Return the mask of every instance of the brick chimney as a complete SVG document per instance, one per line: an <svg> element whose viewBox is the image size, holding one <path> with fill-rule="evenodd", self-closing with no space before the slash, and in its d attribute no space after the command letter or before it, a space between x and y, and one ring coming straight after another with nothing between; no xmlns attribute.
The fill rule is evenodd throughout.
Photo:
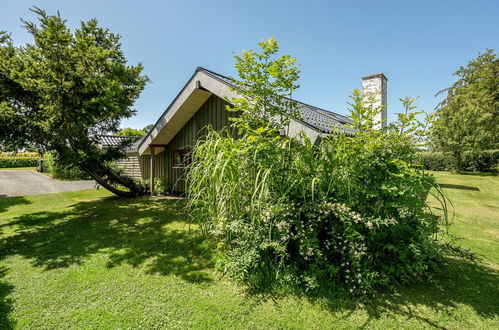
<svg viewBox="0 0 499 330"><path fill-rule="evenodd" d="M373 95L375 100L374 104L371 105L374 107L383 106L381 113L374 118L375 123L373 128L380 129L386 127L387 111L387 79L383 73L379 73L362 77L363 92L365 96Z"/></svg>

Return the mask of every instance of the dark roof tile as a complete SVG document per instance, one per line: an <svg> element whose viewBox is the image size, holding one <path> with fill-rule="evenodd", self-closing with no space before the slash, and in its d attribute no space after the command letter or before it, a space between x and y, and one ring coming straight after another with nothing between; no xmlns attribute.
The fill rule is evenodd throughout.
<svg viewBox="0 0 499 330"><path fill-rule="evenodd" d="M119 145L124 141L128 139L135 139L134 143L129 146L129 147L125 150L130 152L133 151L137 151L140 144L144 138L145 137L133 136L110 135L101 135L97 138L99 138L99 145L103 148L110 147L114 147Z"/></svg>

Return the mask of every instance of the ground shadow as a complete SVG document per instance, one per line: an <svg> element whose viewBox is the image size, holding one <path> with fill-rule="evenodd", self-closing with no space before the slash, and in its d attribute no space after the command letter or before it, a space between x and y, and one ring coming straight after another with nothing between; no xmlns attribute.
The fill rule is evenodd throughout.
<svg viewBox="0 0 499 330"><path fill-rule="evenodd" d="M417 310L417 306L423 306L437 312L450 312L459 305L465 305L471 308L481 317L492 319L499 316L499 292L498 288L499 282L499 272L482 264L460 259L448 258L435 275L434 280L414 284L406 288L402 288L397 292L386 293L366 306L370 317L366 323L368 327L370 321L379 318L384 313L396 314L416 319L430 326L445 329L444 325L435 320L428 318L428 314L422 314Z"/></svg>
<svg viewBox="0 0 499 330"><path fill-rule="evenodd" d="M456 189L465 190L480 191L480 189L478 187L468 186L463 185L449 184L442 183L438 185L442 188Z"/></svg>
<svg viewBox="0 0 499 330"><path fill-rule="evenodd" d="M11 321L8 316L12 309L12 303L10 298L8 297L12 290L13 290L13 286L7 283L3 280L6 270L5 268L0 268L0 329L13 329L13 325Z"/></svg>
<svg viewBox="0 0 499 330"><path fill-rule="evenodd" d="M404 287L400 287L393 291L382 292L376 297L365 301L349 298L346 294L319 288L316 292L308 293L303 290L298 289L290 294L304 298L315 304L320 304L323 308L332 312L342 314L344 319L349 317L359 310L367 311L368 317L364 324L357 328L372 328L378 324L377 320L398 316L403 319L414 320L420 323L422 327L432 327L440 329L446 329L445 315L453 315L453 311L465 305L470 308L483 319L496 319L499 315L499 289L499 272L483 264L465 259L448 258L444 260L431 280L412 283ZM255 291L249 290L245 293L255 300L257 305L262 302L273 300L277 305L283 295L268 291ZM475 325L469 324L470 328Z"/></svg>
<svg viewBox="0 0 499 330"><path fill-rule="evenodd" d="M23 256L35 266L47 269L53 269L84 263L87 257L104 251L108 257L106 266L111 268L124 264L140 267L146 272L164 275L172 274L188 282L208 282L212 280L211 274L213 267L212 249L204 243L204 239L198 231L184 229L186 215L183 202L145 198L127 199L111 197L96 201L81 201L62 211L47 211L21 215L0 226L16 226L16 233L0 241L0 260L13 255ZM370 327L372 321L390 314L418 320L428 326L445 328L438 320L428 318L436 313L422 313L416 306L421 306L437 311L451 310L459 305L467 305L483 318L493 318L499 316L499 290L499 273L483 264L461 259L447 258L432 282L421 283L393 292L383 294L366 305L359 306L356 301L329 294L311 294L306 297L332 311L347 311L346 316L359 308L367 310L369 317L364 327ZM6 328L10 327L7 316L11 307L8 297L12 287L2 281L0 276L0 327ZM270 292L264 299L278 299ZM13 205L23 201L19 199L4 205Z"/></svg>
<svg viewBox="0 0 499 330"><path fill-rule="evenodd" d="M82 264L87 256L105 250L109 256L108 267L113 267L125 263L138 267L142 266L147 273L173 274L187 281L210 281L207 270L211 264L210 250L203 243L203 238L198 231L182 228L185 218L182 202L170 200L153 200L148 198L126 199L111 197L103 200L77 203L71 206L67 211L57 212L40 212L22 215L9 221L8 226L16 226L16 234L8 237L0 242L0 259L16 254L31 260L34 266L50 269L65 267L75 264ZM167 226L175 222L179 223L171 228Z"/></svg>
<svg viewBox="0 0 499 330"><path fill-rule="evenodd" d="M2 219L1 215L10 208L16 205L24 205L32 203L29 201L24 197L9 197L5 195L0 194L0 220Z"/></svg>
<svg viewBox="0 0 499 330"><path fill-rule="evenodd" d="M463 175L474 176L495 176L499 175L497 173L489 172L462 172L459 174Z"/></svg>

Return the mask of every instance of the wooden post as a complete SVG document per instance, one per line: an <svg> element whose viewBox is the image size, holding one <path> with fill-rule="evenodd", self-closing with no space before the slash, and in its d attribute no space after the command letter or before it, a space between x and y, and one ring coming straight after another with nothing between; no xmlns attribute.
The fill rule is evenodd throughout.
<svg viewBox="0 0 499 330"><path fill-rule="evenodd" d="M150 146L150 190L151 196L154 196L154 179L155 175L154 156L154 146Z"/></svg>

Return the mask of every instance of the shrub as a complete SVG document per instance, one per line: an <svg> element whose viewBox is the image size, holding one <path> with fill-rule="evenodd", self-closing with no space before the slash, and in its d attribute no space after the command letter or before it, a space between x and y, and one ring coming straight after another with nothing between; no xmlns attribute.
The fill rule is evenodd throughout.
<svg viewBox="0 0 499 330"><path fill-rule="evenodd" d="M36 158L38 159L40 155L36 152L0 152L0 158L3 157L13 157L32 158Z"/></svg>
<svg viewBox="0 0 499 330"><path fill-rule="evenodd" d="M447 153L439 152L421 152L420 154L424 168L428 170L439 171L450 171L456 169L457 163L456 159L451 155Z"/></svg>
<svg viewBox="0 0 499 330"><path fill-rule="evenodd" d="M499 161L499 150L495 150L473 151L464 152L462 157L463 169L464 171L479 172L496 172L495 166Z"/></svg>
<svg viewBox="0 0 499 330"><path fill-rule="evenodd" d="M234 88L242 97L233 99L228 110L237 112L233 125L238 138L233 138L228 129L220 133L208 128L208 135L192 149L192 163L187 175L187 197L193 219L216 243L219 257L217 265L222 272L257 289L293 286L313 290L339 288L357 296L364 296L380 288L427 277L435 265L440 249L436 236L439 232L439 218L431 214L425 200L432 187L442 196L434 178L422 169L417 153L424 140L425 128L432 117L428 115L423 123L419 120L412 104L415 99L407 97L402 100L405 112L398 115L398 120L382 131L373 130L374 120L382 109L373 105L375 97L363 95L357 89L352 96L351 111L353 137L341 132L323 138L317 146L303 134L287 138L280 136L280 132L289 132L291 120L300 119L293 101L289 98L297 87L296 81L299 70L291 56L271 57L278 49L275 39L260 42L261 52L246 51L240 56L236 55L236 68L242 81L234 81ZM442 208L446 210L445 198L440 197Z"/></svg>
<svg viewBox="0 0 499 330"><path fill-rule="evenodd" d="M219 270L256 288L294 284L310 290L326 287L344 288L354 295L364 295L376 289L428 276L437 256L435 236L438 232L439 219L428 212L424 197L436 183L433 177L414 166L417 150L405 136L394 132L359 134L353 137L341 135L325 139L320 146L315 146L302 135L301 140L280 138L264 134L234 140L228 133L212 132L193 149L193 163L188 175L188 197L194 219L217 243L219 254Z"/></svg>
<svg viewBox="0 0 499 330"><path fill-rule="evenodd" d="M162 196L170 195L172 190L172 185L169 180L165 177L158 177L160 178L155 178L154 182L154 186L155 194L158 195L164 195ZM149 190L150 186L150 180L148 179L141 179L139 183L145 189Z"/></svg>
<svg viewBox="0 0 499 330"><path fill-rule="evenodd" d="M170 194L172 189L172 185L169 180L165 177L160 177L155 179L155 190L156 194L161 195L168 195Z"/></svg>
<svg viewBox="0 0 499 330"><path fill-rule="evenodd" d="M76 180L89 179L88 175L79 169L71 166L63 165L58 160L55 152L48 152L44 154L44 159L42 169L46 169L46 171L50 173L54 179L67 180Z"/></svg>
<svg viewBox="0 0 499 330"><path fill-rule="evenodd" d="M37 166L38 156L22 156L15 155L17 156L0 156L0 168L7 168L28 167L33 167Z"/></svg>
<svg viewBox="0 0 499 330"><path fill-rule="evenodd" d="M496 166L499 161L499 150L486 150L482 151L467 151L462 154L462 170L473 172L497 172ZM441 171L449 171L457 169L457 162L455 157L451 154L440 152L423 152L420 154L424 168L428 170Z"/></svg>

